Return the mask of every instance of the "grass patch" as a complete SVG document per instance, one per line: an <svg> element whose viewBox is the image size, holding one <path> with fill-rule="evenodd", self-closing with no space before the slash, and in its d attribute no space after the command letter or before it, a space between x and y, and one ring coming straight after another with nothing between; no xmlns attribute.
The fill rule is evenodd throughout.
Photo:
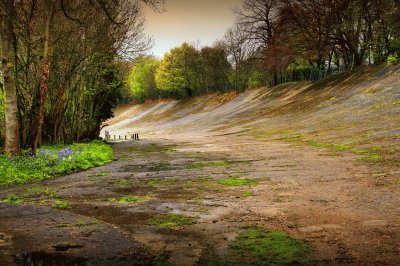
<svg viewBox="0 0 400 266"><path fill-rule="evenodd" d="M12 204L20 204L25 202L25 200L18 196L16 195L10 194L6 197L8 198L3 199L2 202Z"/></svg>
<svg viewBox="0 0 400 266"><path fill-rule="evenodd" d="M109 201L112 202L126 203L137 202L141 202L145 201L149 199L146 195L146 197L134 196L126 196L128 197L114 198L110 198Z"/></svg>
<svg viewBox="0 0 400 266"><path fill-rule="evenodd" d="M248 191L244 191L243 193L242 191L242 196L243 198L247 198L251 196L252 196L252 192Z"/></svg>
<svg viewBox="0 0 400 266"><path fill-rule="evenodd" d="M254 185L258 183L258 181L253 179L245 179L238 177L229 177L231 178L224 179L219 181L218 183L225 186L241 186L250 185Z"/></svg>
<svg viewBox="0 0 400 266"><path fill-rule="evenodd" d="M74 223L70 223L60 224L55 227L66 228L81 227L95 225L100 224L100 221L94 221L88 222L82 221L78 221Z"/></svg>
<svg viewBox="0 0 400 266"><path fill-rule="evenodd" d="M24 190L27 192L23 194L23 197L39 197L43 195L50 199L56 199L60 198L60 196L54 188L47 188L39 186L38 186Z"/></svg>
<svg viewBox="0 0 400 266"><path fill-rule="evenodd" d="M103 165L114 160L112 149L110 146L100 141L96 140L88 143L76 143L68 146L62 145L43 146L38 152L36 156L31 155L26 150L23 156L17 157L9 157L5 155L0 155L0 187L6 187L38 181L91 168Z"/></svg>
<svg viewBox="0 0 400 266"><path fill-rule="evenodd" d="M230 248L232 249L233 257L232 257L234 264L239 265L243 263L247 265L282 265L305 264L310 263L311 247L303 241L293 238L282 232L273 230L267 230L256 228L239 235L233 243L231 243Z"/></svg>
<svg viewBox="0 0 400 266"><path fill-rule="evenodd" d="M383 156L376 154L371 153L373 154L368 154L365 156L357 159L357 160L362 161L379 161L383 158L381 157Z"/></svg>
<svg viewBox="0 0 400 266"><path fill-rule="evenodd" d="M231 266L254 265L311 265L312 261L311 260L312 250L311 246L301 240L296 239L282 232L273 230L267 230L260 228L250 228L249 230L239 235L229 246L230 249L228 254L222 256L215 254L215 251L209 249L204 251L197 265L218 266Z"/></svg>
<svg viewBox="0 0 400 266"><path fill-rule="evenodd" d="M153 219L147 222L147 225L155 226L163 228L172 228L181 226L185 225L189 225L196 224L196 220L193 218L187 216L169 213L168 213L157 216L155 219Z"/></svg>
<svg viewBox="0 0 400 266"><path fill-rule="evenodd" d="M71 208L68 201L64 200L57 200L57 202L56 200L52 206L58 209L69 209Z"/></svg>
<svg viewBox="0 0 400 266"><path fill-rule="evenodd" d="M210 162L198 162L187 164L186 168L187 167L189 169L194 169L210 167L227 167L232 165L233 164L232 162L224 161L212 161Z"/></svg>
<svg viewBox="0 0 400 266"><path fill-rule="evenodd" d="M61 197L54 188L47 188L40 186L30 188L26 189L24 193L17 195L10 194L7 198L3 200L3 202L14 203L28 203L37 202L38 199L42 198L42 200L38 202L43 205L47 205L48 200L53 200L60 199ZM47 198L45 199L47 200L43 200L43 197Z"/></svg>

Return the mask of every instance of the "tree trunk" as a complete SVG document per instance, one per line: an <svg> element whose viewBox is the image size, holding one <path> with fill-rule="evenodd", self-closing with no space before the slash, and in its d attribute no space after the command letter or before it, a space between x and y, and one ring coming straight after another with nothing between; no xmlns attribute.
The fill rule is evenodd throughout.
<svg viewBox="0 0 400 266"><path fill-rule="evenodd" d="M51 56L50 39L51 29L54 13L54 4L53 0L47 0L46 3L46 18L44 26L43 56L41 70L41 76L39 84L38 97L38 108L32 130L31 139L31 145L32 153L36 154L37 147L40 145L41 141L42 128L44 120L45 104L48 92L49 79L51 63Z"/></svg>
<svg viewBox="0 0 400 266"><path fill-rule="evenodd" d="M12 12L10 12L14 7L14 0L2 2L0 8L0 12L1 26L0 30L2 58L2 68L4 81L5 113L5 153L11 155L20 155L19 134L19 126L17 116L17 101L15 81L13 74L12 48L13 38L13 25L10 16Z"/></svg>

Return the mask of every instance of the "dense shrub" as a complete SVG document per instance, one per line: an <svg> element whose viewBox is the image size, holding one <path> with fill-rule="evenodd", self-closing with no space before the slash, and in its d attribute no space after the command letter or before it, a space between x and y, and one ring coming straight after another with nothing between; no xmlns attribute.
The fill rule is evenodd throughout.
<svg viewBox="0 0 400 266"><path fill-rule="evenodd" d="M387 59L387 62L390 64L396 64L400 62L400 59L398 55L394 54L390 54Z"/></svg>

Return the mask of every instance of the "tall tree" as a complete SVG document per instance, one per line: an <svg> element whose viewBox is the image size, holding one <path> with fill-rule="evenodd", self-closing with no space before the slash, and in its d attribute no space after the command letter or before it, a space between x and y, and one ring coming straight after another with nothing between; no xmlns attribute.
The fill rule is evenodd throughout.
<svg viewBox="0 0 400 266"><path fill-rule="evenodd" d="M231 66L228 61L227 57L228 57L227 51L222 43L218 43L212 47L203 47L200 52L202 67L202 86L206 88L206 92L213 91L225 91L230 86L228 77L231 71Z"/></svg>
<svg viewBox="0 0 400 266"><path fill-rule="evenodd" d="M197 95L201 85L200 66L200 56L198 51L191 45L185 42L179 47L171 49L170 53L165 54L164 59L161 61L160 66L157 70L156 75L156 79L157 87L161 90L171 92L179 97L189 97Z"/></svg>
<svg viewBox="0 0 400 266"><path fill-rule="evenodd" d="M20 155L19 136L19 126L17 118L17 102L15 78L13 73L14 67L13 48L15 48L14 27L13 28L16 10L15 9L14 0L5 0L0 2L0 16L1 24L0 31L1 53L1 60L3 79L5 105L5 151L7 154Z"/></svg>
<svg viewBox="0 0 400 266"><path fill-rule="evenodd" d="M32 125L31 131L30 144L33 154L36 154L36 150L39 144L40 139L41 141L42 128L44 120L45 107L45 103L47 96L49 88L49 78L51 66L52 48L50 44L51 32L53 25L54 17L56 9L56 5L55 0L45 0L44 3L43 30L43 34L42 38L43 42L43 46L41 68L41 75L40 79L38 92L37 96L38 100L38 106L36 112L36 116Z"/></svg>

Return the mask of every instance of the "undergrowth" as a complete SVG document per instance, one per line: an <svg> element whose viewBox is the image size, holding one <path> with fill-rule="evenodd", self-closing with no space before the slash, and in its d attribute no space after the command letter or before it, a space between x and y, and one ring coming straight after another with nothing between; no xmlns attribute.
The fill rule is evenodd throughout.
<svg viewBox="0 0 400 266"><path fill-rule="evenodd" d="M36 156L32 156L28 152L24 152L24 155L19 157L9 157L5 155L0 155L0 187L4 187L38 181L91 168L103 165L114 160L112 149L109 145L97 140L87 143L76 143L68 146L62 145L43 146L38 152Z"/></svg>

